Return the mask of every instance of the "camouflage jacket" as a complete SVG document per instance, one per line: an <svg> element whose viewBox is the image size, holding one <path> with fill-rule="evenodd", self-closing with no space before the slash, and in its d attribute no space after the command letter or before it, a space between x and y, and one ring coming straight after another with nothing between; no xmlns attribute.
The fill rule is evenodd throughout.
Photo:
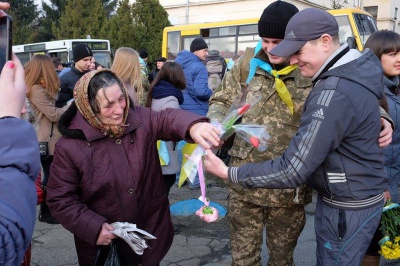
<svg viewBox="0 0 400 266"><path fill-rule="evenodd" d="M249 61L254 55L254 49L248 49L242 57L225 76L220 87L216 89L210 100L210 108L207 116L212 120L221 121L226 115L233 102L248 100L252 97L262 97L260 101L243 116L242 123L249 123L266 125L271 138L268 143L268 149L264 152L260 152L239 137L235 138L233 146L230 151L231 158L230 165L237 166L247 163L269 160L281 155L288 146L292 137L296 132L299 126L304 102L312 88L311 80L301 77L298 68L285 76L281 74L280 78L284 83L289 91L294 105L294 114L291 115L288 107L281 99L275 89L275 78L262 69L258 68L255 75L246 88L245 83L249 70ZM231 188L231 196L240 197L244 200L259 205L269 207L288 207L297 204L307 204L311 202L311 190L304 185L295 189L248 189L228 181L227 185ZM255 57L264 61L269 62L268 58L264 51L260 50Z"/></svg>

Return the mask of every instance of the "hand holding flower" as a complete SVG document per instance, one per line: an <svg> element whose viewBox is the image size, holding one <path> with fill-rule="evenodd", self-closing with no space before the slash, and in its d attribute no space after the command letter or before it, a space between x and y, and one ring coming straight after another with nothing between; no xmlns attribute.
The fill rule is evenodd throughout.
<svg viewBox="0 0 400 266"><path fill-rule="evenodd" d="M211 124L209 123L201 122L195 124L190 127L189 132L192 139L201 146L206 149L213 147L211 146L218 147L220 144L220 140L219 135L221 134L220 130L219 130Z"/></svg>

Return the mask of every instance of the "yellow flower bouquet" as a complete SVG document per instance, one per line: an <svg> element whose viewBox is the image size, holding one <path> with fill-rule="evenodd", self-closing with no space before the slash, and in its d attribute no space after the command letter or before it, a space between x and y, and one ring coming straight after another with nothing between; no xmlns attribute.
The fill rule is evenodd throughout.
<svg viewBox="0 0 400 266"><path fill-rule="evenodd" d="M389 199L386 203L385 207L383 208L381 220L381 225L380 230L384 236L379 242L380 247L381 245L381 249L379 252L385 259L389 260L400 259L400 205L393 202Z"/></svg>

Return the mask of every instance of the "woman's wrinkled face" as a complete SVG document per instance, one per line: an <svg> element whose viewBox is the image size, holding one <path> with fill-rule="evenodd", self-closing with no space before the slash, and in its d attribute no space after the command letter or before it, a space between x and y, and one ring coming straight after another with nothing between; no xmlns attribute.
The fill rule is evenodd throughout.
<svg viewBox="0 0 400 266"><path fill-rule="evenodd" d="M96 96L96 100L100 109L100 113L96 114L97 118L104 124L108 125L115 126L121 125L123 121L124 111L126 104L126 98L123 92L118 84L111 85L112 86L99 90Z"/></svg>

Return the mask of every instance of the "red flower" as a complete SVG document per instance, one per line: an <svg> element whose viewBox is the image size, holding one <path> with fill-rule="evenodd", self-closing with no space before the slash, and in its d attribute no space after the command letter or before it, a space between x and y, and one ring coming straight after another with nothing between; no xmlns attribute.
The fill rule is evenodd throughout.
<svg viewBox="0 0 400 266"><path fill-rule="evenodd" d="M258 148L260 143L259 139L257 137L253 136L251 137L250 138L250 143L256 148Z"/></svg>
<svg viewBox="0 0 400 266"><path fill-rule="evenodd" d="M250 104L247 104L243 106L238 109L238 114L241 115L242 115L249 110L251 106Z"/></svg>

